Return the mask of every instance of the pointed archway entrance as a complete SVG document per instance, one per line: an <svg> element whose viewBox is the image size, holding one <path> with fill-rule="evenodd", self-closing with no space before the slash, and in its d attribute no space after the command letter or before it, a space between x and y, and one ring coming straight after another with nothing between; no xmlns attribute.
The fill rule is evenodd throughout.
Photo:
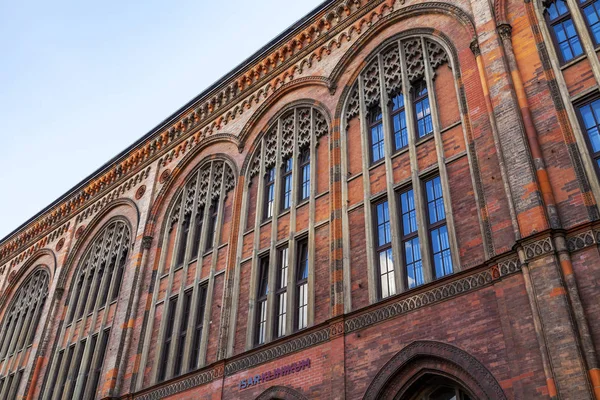
<svg viewBox="0 0 600 400"><path fill-rule="evenodd" d="M506 396L498 383L491 373L481 363L468 353L454 346L444 343L432 341L418 341L410 344L392 358L379 372L367 390L363 398L365 400L500 400L506 400Z"/></svg>

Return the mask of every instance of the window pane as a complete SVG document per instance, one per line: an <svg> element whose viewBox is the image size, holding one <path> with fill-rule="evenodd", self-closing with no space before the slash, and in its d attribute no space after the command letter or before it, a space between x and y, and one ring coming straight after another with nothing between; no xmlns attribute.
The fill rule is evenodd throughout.
<svg viewBox="0 0 600 400"><path fill-rule="evenodd" d="M405 262L407 271L408 283L409 289L415 287L424 283L422 267L421 255L419 238L417 237L404 243Z"/></svg>
<svg viewBox="0 0 600 400"><path fill-rule="evenodd" d="M432 245L434 256L434 262L436 277L437 278L450 274L453 270L450 251L449 248L449 242L448 237L447 228L445 225L432 231L431 234Z"/></svg>

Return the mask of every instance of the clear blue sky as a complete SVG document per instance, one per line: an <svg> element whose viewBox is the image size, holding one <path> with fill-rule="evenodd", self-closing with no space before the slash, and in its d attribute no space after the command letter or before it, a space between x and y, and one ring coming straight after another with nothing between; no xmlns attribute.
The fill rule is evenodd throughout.
<svg viewBox="0 0 600 400"><path fill-rule="evenodd" d="M22 1L0 0L0 240L113 157L319 4L322 0L284 1L279 0L179 1L138 0L134 1Z"/></svg>

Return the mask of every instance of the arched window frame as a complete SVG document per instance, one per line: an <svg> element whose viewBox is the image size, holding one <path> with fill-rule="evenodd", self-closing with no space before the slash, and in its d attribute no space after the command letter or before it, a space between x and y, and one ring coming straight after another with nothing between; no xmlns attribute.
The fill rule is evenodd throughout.
<svg viewBox="0 0 600 400"><path fill-rule="evenodd" d="M15 398L22 379L25 368L21 367L24 363L28 356L27 349L32 345L42 312L46 303L49 287L49 274L45 267L38 266L23 282L15 293L0 326L0 399L8 399Z"/></svg>
<svg viewBox="0 0 600 400"><path fill-rule="evenodd" d="M359 116L363 151L362 176L369 176L371 168L377 168L380 164L370 165L368 153L370 147L368 118L370 109L382 105L385 149L386 192L372 196L369 179L363 179L365 227L368 265L368 287L370 304L383 299L380 285L379 266L375 250L377 246L376 217L374 205L383 201L389 202L396 294L409 289L404 254L401 248L402 241L399 205L401 192L413 189L414 193L425 285L435 279L430 251L431 247L426 221L426 202L424 190L425 181L431 176L439 175L442 183L443 196L447 219L452 261L455 272L460 270L458 246L455 234L445 161L440 152L443 146L434 88L435 70L445 63L451 67L447 49L432 36L407 36L400 39L389 40L379 47L376 54L370 57L348 94L342 116L342 125L347 127L350 119ZM416 128L414 86L421 80L426 83L430 106L433 132L420 138ZM408 147L399 151L395 150L392 114L392 98L397 95L403 95L408 133ZM417 162L417 147L430 140L434 141L437 152L437 168L420 171ZM394 182L392 159L406 150L410 155L411 179L401 182ZM342 137L343 171L348 171L347 134L343 128ZM348 180L343 184L343 192L348 193ZM349 251L349 244L346 240L344 247ZM342 223L349 224L346 216Z"/></svg>
<svg viewBox="0 0 600 400"><path fill-rule="evenodd" d="M229 162L219 157L215 157L210 161L203 163L188 176L167 211L162 234L162 243L168 246L170 235L174 233L174 250L170 257L168 251L161 252L155 286L159 288L162 281L168 281L164 298L158 299L159 290L154 290L150 314L149 325L146 331L145 343L153 340L157 341L151 373L150 384L154 384L205 366L208 341L210 314L212 308L214 285L224 214L225 203L227 196L235 186L235 170ZM173 281L176 273L180 270L183 277L187 277L189 268L193 263L197 263L193 281L190 285L181 284L178 289L174 289ZM152 338L154 319L157 307L162 304L163 312L158 328L158 337ZM210 270L206 277L202 277L202 266L206 258L210 258ZM146 363L149 357L150 346L146 345L142 357L142 362ZM188 298L190 302L187 316L185 311ZM187 234L183 234L184 226L188 226ZM182 359L177 358L178 354L183 354Z"/></svg>
<svg viewBox="0 0 600 400"><path fill-rule="evenodd" d="M264 343L258 341L258 292L260 260L268 259L268 288L275 288L279 264L278 249L287 246L287 258L286 313L285 333L281 336L288 335L298 330L296 320L297 286L295 279L297 267L297 251L300 241L308 237L308 243L314 243L315 227L316 179L317 147L319 139L329 133L329 124L324 114L310 102L306 104L298 103L283 110L268 127L260 138L251 156L243 196L244 209L240 226L247 227L247 212L249 205L249 187L253 184L259 184L255 204L256 214L252 229L254 233L253 243L255 256L251 261L251 282L249 294L249 310L247 327L246 348L250 349L258 345L268 343L276 338L275 329L275 321L278 316L276 309L276 295L281 295L283 291L269 290L267 297L267 316ZM279 216L290 213L290 230L294 232L294 237L277 242L272 240L268 248L260 248L260 226L271 222L271 237L277 237L277 223ZM309 271L307 282L308 287L307 326L313 325L314 319L314 265L315 254L314 244L310 244L308 249ZM267 178L267 173L272 167L275 171L274 186L273 216L265 219L264 212L265 198L268 185L260 183ZM292 186L289 209L282 209L283 193L282 189L284 169L284 160L292 159L291 178ZM302 164L310 173L310 194L308 198L300 200L299 194L303 181L299 175L300 167L300 156L303 150L309 150L308 161ZM309 225L308 232L295 232L296 208L304 205L309 202ZM242 242L246 232L240 231L239 241ZM238 246L238 259L241 258L241 246ZM242 260L241 264L249 260Z"/></svg>
<svg viewBox="0 0 600 400"><path fill-rule="evenodd" d="M73 276L65 305L65 314L67 318L61 328L56 340L57 345L44 384L43 399L56 400L64 396L75 399L93 398L97 392L113 322L109 320L110 308L116 304L123 274L131 254L131 228L128 222L121 218L115 218L105 224L91 241L83 255L78 261L78 265ZM83 286L88 295L81 296L79 283L85 284L90 281L89 292L87 286ZM88 294L96 292L96 288L100 294L95 299ZM88 319L92 328L85 330ZM79 311L83 310L81 317L77 318Z"/></svg>

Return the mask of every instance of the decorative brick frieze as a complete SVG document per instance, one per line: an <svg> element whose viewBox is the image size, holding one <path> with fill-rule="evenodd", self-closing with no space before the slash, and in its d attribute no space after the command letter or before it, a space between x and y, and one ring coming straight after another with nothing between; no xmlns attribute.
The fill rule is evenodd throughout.
<svg viewBox="0 0 600 400"><path fill-rule="evenodd" d="M524 244L523 247L524 254L527 262L535 258L543 256L550 253L554 251L554 247L553 242L551 237L547 237L542 239L532 242Z"/></svg>
<svg viewBox="0 0 600 400"><path fill-rule="evenodd" d="M220 379L223 375L223 368L219 366L209 370L193 374L180 381L174 382L145 393L133 397L134 399L145 400L159 400L169 396L177 394L195 387L209 383L217 379Z"/></svg>

